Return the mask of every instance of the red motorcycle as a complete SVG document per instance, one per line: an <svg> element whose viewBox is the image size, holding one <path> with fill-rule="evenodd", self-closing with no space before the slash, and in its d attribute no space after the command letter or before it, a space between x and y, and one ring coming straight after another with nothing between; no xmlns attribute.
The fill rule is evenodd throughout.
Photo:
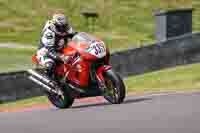
<svg viewBox="0 0 200 133"><path fill-rule="evenodd" d="M91 97L96 96L103 96L108 101L113 104L118 104L122 103L125 97L126 92L125 87L123 81L117 73L113 70L111 65L109 65L109 57L110 55L108 50L103 41L93 36L83 32L79 32L81 33L76 34L68 44L68 47L64 49L62 53L66 56L73 55L71 59L66 63L61 63L57 65L55 74L57 79L57 82L51 80L46 77L43 70L39 69L32 69L28 70L29 75L30 73L29 79L40 85L44 88L47 95L52 104L59 108L66 108L70 107L73 103L75 98ZM34 64L39 64L35 55L32 58ZM59 88L56 84L59 84Z"/></svg>

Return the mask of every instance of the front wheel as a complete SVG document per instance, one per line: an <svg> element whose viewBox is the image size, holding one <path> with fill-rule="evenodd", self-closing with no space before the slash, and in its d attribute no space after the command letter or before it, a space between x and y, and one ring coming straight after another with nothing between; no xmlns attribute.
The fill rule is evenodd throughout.
<svg viewBox="0 0 200 133"><path fill-rule="evenodd" d="M111 69L107 71L103 74L105 82L106 87L104 91L104 98L108 101L113 104L119 104L123 102L126 95L126 91L124 83L120 76L115 72Z"/></svg>

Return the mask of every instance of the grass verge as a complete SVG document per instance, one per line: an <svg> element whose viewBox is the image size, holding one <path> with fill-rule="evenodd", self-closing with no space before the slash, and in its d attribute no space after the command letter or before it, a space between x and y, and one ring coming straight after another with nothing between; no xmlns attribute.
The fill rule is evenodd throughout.
<svg viewBox="0 0 200 133"><path fill-rule="evenodd" d="M126 87L128 88L128 92L135 92L158 91L180 91L195 90L199 89L200 91L200 79L199 70L200 64L192 64L194 65L189 65L181 66L160 71L149 73L142 75L130 77L125 81L126 83Z"/></svg>
<svg viewBox="0 0 200 133"><path fill-rule="evenodd" d="M155 21L154 12L159 9L170 9L192 7L196 8L194 15L194 30L200 30L198 21L199 17L198 13L200 4L199 0L83 0L42 0L1 0L0 3L1 12L0 13L0 42L12 42L25 43L36 45L38 42L41 30L44 23L48 18L49 14L57 9L62 9L69 18L74 28L78 31L82 31L91 32L96 35L103 39L108 44L110 48L115 49L121 49L133 47L139 47L143 44L148 44L155 40L154 34L155 30ZM95 11L99 14L99 18L95 24L95 30L93 31L89 30L85 20L81 13L84 10L91 10Z"/></svg>
<svg viewBox="0 0 200 133"><path fill-rule="evenodd" d="M0 59L1 63L0 68L0 72L7 72L14 71L25 70L29 68L33 67L32 64L31 56L34 54L34 50L33 49L29 49L23 48L24 49L7 48L0 48Z"/></svg>
<svg viewBox="0 0 200 133"><path fill-rule="evenodd" d="M36 97L27 99L21 100L14 102L10 102L2 104L0 104L0 113L1 111L2 110L6 109L10 110L20 108L27 108L31 107L35 105L39 105L48 104L48 99L44 96L40 96L42 97Z"/></svg>

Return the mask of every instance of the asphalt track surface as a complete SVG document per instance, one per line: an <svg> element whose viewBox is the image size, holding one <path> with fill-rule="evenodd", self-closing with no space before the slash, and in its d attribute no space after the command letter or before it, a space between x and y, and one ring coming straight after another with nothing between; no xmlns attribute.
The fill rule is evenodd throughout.
<svg viewBox="0 0 200 133"><path fill-rule="evenodd" d="M76 105L71 109L61 110L53 108L45 110L38 110L27 112L4 113L0 113L0 132L3 133L200 133L200 93L198 92L196 93L168 94L160 95L150 95L134 97L128 97L124 104L118 105L111 105L105 102L97 103L84 104Z"/></svg>

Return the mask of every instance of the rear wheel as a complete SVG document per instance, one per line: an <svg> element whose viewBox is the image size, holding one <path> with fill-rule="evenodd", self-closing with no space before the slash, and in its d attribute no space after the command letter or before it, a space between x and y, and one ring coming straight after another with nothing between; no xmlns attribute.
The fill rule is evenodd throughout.
<svg viewBox="0 0 200 133"><path fill-rule="evenodd" d="M74 98L69 95L69 93L65 92L64 91L63 95L58 95L54 93L49 93L48 91L47 95L50 102L55 106L59 108L67 108L71 107L74 101Z"/></svg>
<svg viewBox="0 0 200 133"><path fill-rule="evenodd" d="M106 71L103 76L104 76L104 77L106 88L104 91L104 98L108 101L113 104L119 104L123 102L126 94L125 86L123 81L119 75L111 69L111 70Z"/></svg>
<svg viewBox="0 0 200 133"><path fill-rule="evenodd" d="M65 90L68 90L63 87L63 91L62 89L63 95L59 95L55 93L47 91L48 90L44 90L44 92L47 96L49 100L52 104L58 108L67 108L71 107L74 101L74 98L69 94L71 93ZM45 71L45 69L35 69L35 71L44 77L48 77Z"/></svg>

